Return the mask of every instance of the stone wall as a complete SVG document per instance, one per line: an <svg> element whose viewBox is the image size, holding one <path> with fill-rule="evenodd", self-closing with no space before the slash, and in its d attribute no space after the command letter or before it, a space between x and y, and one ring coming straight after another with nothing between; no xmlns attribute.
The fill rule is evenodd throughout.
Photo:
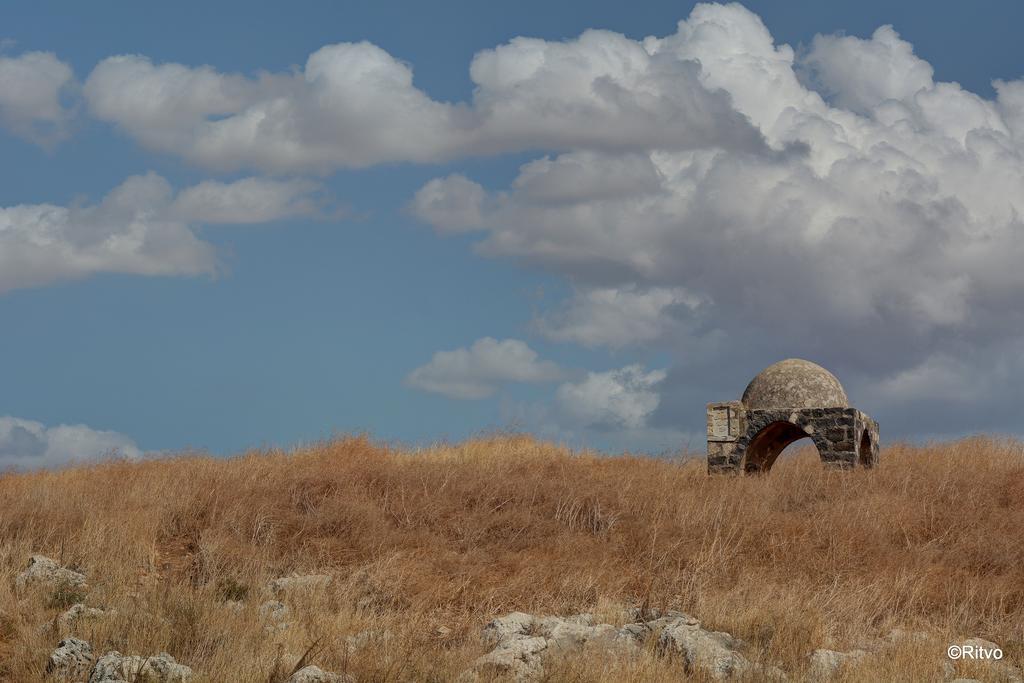
<svg viewBox="0 0 1024 683"><path fill-rule="evenodd" d="M878 463L879 439L878 424L863 412L853 408L813 408L793 410L746 410L741 401L708 404L708 472L755 472L768 470L785 447L801 438L811 437L824 465L831 467L852 468L858 465L872 467Z"/></svg>

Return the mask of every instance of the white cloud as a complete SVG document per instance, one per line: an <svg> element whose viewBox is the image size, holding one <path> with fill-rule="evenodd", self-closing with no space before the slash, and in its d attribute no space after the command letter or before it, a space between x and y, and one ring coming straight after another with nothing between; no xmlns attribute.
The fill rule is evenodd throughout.
<svg viewBox="0 0 1024 683"><path fill-rule="evenodd" d="M769 148L729 148L714 141L711 149L653 147L575 149L524 165L510 187L475 196L483 254L511 259L568 277L578 292L562 314L546 320L547 333L569 340L624 346L632 338L607 332L633 326L637 342L664 343L666 336L643 322L666 317L651 296L622 307L641 322L615 322L615 301L629 299L629 292L683 291L700 302L700 324L686 333L724 335L735 353L771 347L783 355L806 354L877 376L915 367L933 353L953 354L956 343L988 344L997 339L1024 338L1024 319L1010 311L1024 294L1024 114L1024 86L1020 81L997 83L998 100L987 100L950 83L932 82L931 70L893 30L884 26L869 39L819 37L802 66L789 46L777 45L757 16L736 5L699 5L673 36L638 42L652 63L699 64L695 77L707 90L725 92L736 110L756 126ZM444 181L432 187L432 202L444 206ZM425 216L443 232L438 216Z"/></svg>
<svg viewBox="0 0 1024 683"><path fill-rule="evenodd" d="M28 52L16 57L0 57L0 125L18 136L47 147L51 146L67 137L69 124L72 116L71 110L62 103L61 97L73 84L73 73L70 67L50 52Z"/></svg>
<svg viewBox="0 0 1024 683"><path fill-rule="evenodd" d="M0 416L0 470L11 469L18 470L57 466L110 456L137 458L143 453L131 438L114 431L95 430L85 425L62 425L47 427L39 422L8 416Z"/></svg>
<svg viewBox="0 0 1024 683"><path fill-rule="evenodd" d="M558 405L570 421L592 428L623 429L640 429L646 427L648 418L658 407L660 400L657 385L668 376L664 370L645 371L641 365L630 365L620 369L603 372L589 372L582 381L575 383L564 383L557 389L556 398Z"/></svg>
<svg viewBox="0 0 1024 683"><path fill-rule="evenodd" d="M574 41L554 42L522 38L475 55L469 73L476 87L472 103L453 104L434 100L414 85L412 68L367 42L328 45L311 54L303 68L292 73L263 74L256 78L221 73L209 66L191 67L179 64L154 64L142 55L108 57L96 66L84 85L84 95L94 116L115 124L144 145L212 168L254 167L276 172L356 167L395 161L434 162L462 156L538 148L568 149L576 146L603 149L724 147L754 149L762 147L760 136L732 107L726 95L706 88L698 81L699 66L692 61L650 54L640 43L608 31L588 31Z"/></svg>
<svg viewBox="0 0 1024 683"><path fill-rule="evenodd" d="M480 399L492 395L501 384L511 382L544 382L558 380L562 373L554 363L540 360L537 354L524 342L513 339L497 340L486 336L476 341L468 348L436 352L429 363L412 371L406 379L408 385L421 390L459 399Z"/></svg>
<svg viewBox="0 0 1024 683"><path fill-rule="evenodd" d="M433 179L417 191L409 207L412 213L421 220L436 226L441 232L454 233L478 229L482 223L482 211L486 193L483 187L459 174L454 174L443 178Z"/></svg>
<svg viewBox="0 0 1024 683"><path fill-rule="evenodd" d="M679 329L680 321L673 314L675 308L691 313L699 304L699 300L680 288L655 287L647 290L639 290L630 284L619 288L598 288L577 292L562 310L550 313L535 320L534 325L543 336L556 341L572 342L589 347L605 346L615 348L654 342Z"/></svg>
<svg viewBox="0 0 1024 683"><path fill-rule="evenodd" d="M218 263L213 246L197 237L193 227L198 223L264 222L315 210L306 194L315 187L304 182L245 179L229 184L206 182L184 190L175 197L170 184L160 176L152 174L130 177L95 205L58 206L47 204L0 207L0 292L102 273L124 273L142 275L193 275L213 273Z"/></svg>
<svg viewBox="0 0 1024 683"><path fill-rule="evenodd" d="M933 87L933 70L930 64L913 54L912 45L901 39L892 26L886 25L877 29L869 41L851 36L816 36L806 60L808 66L825 94L835 99L837 105L868 115L874 108L887 100L908 101L919 92Z"/></svg>
<svg viewBox="0 0 1024 683"><path fill-rule="evenodd" d="M319 207L311 194L319 188L319 184L306 180L277 181L260 178L246 178L233 182L205 181L181 191L170 206L170 213L187 221L227 224L271 222L289 217L316 214Z"/></svg>

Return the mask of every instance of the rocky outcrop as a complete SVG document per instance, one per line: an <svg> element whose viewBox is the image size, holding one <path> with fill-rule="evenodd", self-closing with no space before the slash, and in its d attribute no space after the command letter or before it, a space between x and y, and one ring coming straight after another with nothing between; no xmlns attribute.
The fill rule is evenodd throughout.
<svg viewBox="0 0 1024 683"><path fill-rule="evenodd" d="M87 683L117 683L121 682L140 683L188 683L193 677L193 671L187 666L177 663L171 655L164 653L149 657L134 655L123 655L116 651L111 651L100 657L90 673Z"/></svg>
<svg viewBox="0 0 1024 683"><path fill-rule="evenodd" d="M88 683L189 683L194 675L188 666L177 663L171 655L164 653L150 657L132 655L128 656L112 650L95 661L91 645L86 641L76 638L65 638L59 642L57 648L51 653L46 668L46 673L51 679L63 681L82 681L87 679ZM330 683L335 683L335 679L322 679ZM315 683L318 679L308 679L308 683Z"/></svg>
<svg viewBox="0 0 1024 683"><path fill-rule="evenodd" d="M17 575L15 582L16 588L20 591L34 585L45 585L50 587L65 586L76 588L86 588L86 575L62 566L52 559L42 555L32 555L30 559L27 568Z"/></svg>
<svg viewBox="0 0 1024 683"><path fill-rule="evenodd" d="M46 674L58 680L65 680L70 681L83 679L89 672L93 664L93 650L88 642L75 638L67 638L60 641L56 649L51 653L46 668Z"/></svg>
<svg viewBox="0 0 1024 683"><path fill-rule="evenodd" d="M661 654L678 655L682 660L685 670L689 673L700 673L715 680L724 680L755 675L758 680L784 680L785 676L779 669L767 668L751 662L738 651L745 645L729 633L705 630L693 617L684 616L673 618L662 627L657 643L657 651Z"/></svg>
<svg viewBox="0 0 1024 683"><path fill-rule="evenodd" d="M286 683L353 683L353 678L347 675L327 672L314 665L309 665L295 672L287 679Z"/></svg>
<svg viewBox="0 0 1024 683"><path fill-rule="evenodd" d="M534 681L544 676L544 659L557 652L593 646L632 655L649 638L657 638L657 652L665 656L679 656L686 671L719 680L755 675L762 680L782 680L786 677L778 669L763 667L746 659L739 651L743 644L727 633L709 631L701 627L698 621L680 612L670 612L663 615L647 615L648 620L630 623L618 628L609 624L595 624L592 615L582 614L564 618L547 616L538 616L517 612L491 621L482 630L482 641L494 649L475 661L471 669L464 674L462 680L469 681L484 679L495 674L509 676L517 681Z"/></svg>

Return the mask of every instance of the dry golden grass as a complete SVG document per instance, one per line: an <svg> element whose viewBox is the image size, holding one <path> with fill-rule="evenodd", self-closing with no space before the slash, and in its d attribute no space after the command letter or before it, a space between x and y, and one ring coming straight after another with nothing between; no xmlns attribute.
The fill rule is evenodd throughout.
<svg viewBox="0 0 1024 683"><path fill-rule="evenodd" d="M981 636L1001 644L1007 661L1020 665L1024 646L1024 447L1018 442L978 438L924 447L889 446L877 471L825 472L806 451L760 477L707 476L701 459L686 462L577 453L525 437L501 436L404 452L354 437L290 451L254 452L230 459L190 456L140 462L111 462L61 471L0 475L0 681L41 681L46 658L61 635L54 624L61 599L45 589L17 595L13 580L33 552L49 555L89 574L88 604L117 609L116 615L86 623L80 631L96 650L147 654L168 651L207 681L270 681L314 644L311 662L365 681L448 681L485 651L477 633L490 618L511 611L564 615L589 611L612 623L624 620L624 607L637 604L687 611L712 628L746 639L755 657L778 665L797 678L806 672L806 654L816 647L845 649L878 643L894 628L928 632L928 639L887 648L865 665L846 671L847 680L939 680L947 644L957 637ZM680 680L681 666L648 653L632 659L569 655L547 667L551 681ZM337 577L330 588L293 600L296 624L285 631L266 632L258 613L267 580L293 572L327 572ZM369 629L390 631L353 653L345 647L345 636ZM223 601L247 592L244 610L232 611ZM992 670L960 664L957 671L992 678Z"/></svg>

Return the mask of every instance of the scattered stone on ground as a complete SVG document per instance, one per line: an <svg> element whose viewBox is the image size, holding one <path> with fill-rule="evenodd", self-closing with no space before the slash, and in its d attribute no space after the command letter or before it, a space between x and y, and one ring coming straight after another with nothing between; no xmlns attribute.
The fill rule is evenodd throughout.
<svg viewBox="0 0 1024 683"><path fill-rule="evenodd" d="M99 608L89 607L82 603L76 603L58 617L58 621L59 625L63 630L67 631L72 629L81 622L114 614L115 610L106 610Z"/></svg>
<svg viewBox="0 0 1024 683"><path fill-rule="evenodd" d="M35 584L44 584L50 586L56 586L63 585L75 588L86 588L86 578L84 574L62 566L52 559L42 555L32 555L29 560L28 567L16 576L15 583L16 587L19 591Z"/></svg>
<svg viewBox="0 0 1024 683"><path fill-rule="evenodd" d="M756 674L757 680L785 680L785 673L774 667L766 667L751 662L738 651L745 644L728 633L706 630L691 616L663 618L651 623L669 621L662 627L657 643L657 651L661 654L676 654L681 656L687 673L700 672L716 680L725 680L737 677L748 677Z"/></svg>
<svg viewBox="0 0 1024 683"><path fill-rule="evenodd" d="M325 587L332 581L331 575L317 574L301 575L294 573L290 575L268 581L267 588L270 593L276 596L280 596L292 592L297 592L318 589Z"/></svg>
<svg viewBox="0 0 1024 683"><path fill-rule="evenodd" d="M867 651L859 649L843 652L826 649L815 649L809 657L810 662L808 676L811 681L830 681L845 665L861 660L869 654Z"/></svg>
<svg viewBox="0 0 1024 683"><path fill-rule="evenodd" d="M543 659L554 652L595 646L635 654L643 642L652 636L657 638L659 654L680 656L687 671L700 673L718 680L757 674L760 680L786 678L780 670L752 663L736 650L744 644L726 633L708 631L702 628L698 621L680 612L668 612L663 616L647 614L650 620L627 624L619 629L609 624L595 624L591 614L582 614L564 618L543 617L517 612L491 621L482 630L482 641L494 649L475 661L470 670L463 675L462 680L473 681L495 674L508 675L517 681L533 681L543 676Z"/></svg>
<svg viewBox="0 0 1024 683"><path fill-rule="evenodd" d="M352 683L354 679L350 676L343 674L339 674L325 671L314 665L309 665L295 672L287 679L286 683Z"/></svg>
<svg viewBox="0 0 1024 683"><path fill-rule="evenodd" d="M245 602L238 600L228 600L222 603L224 608L235 612L240 612L244 611L245 607Z"/></svg>
<svg viewBox="0 0 1024 683"><path fill-rule="evenodd" d="M83 679L89 672L93 663L93 652L89 643L83 640L75 638L65 638L59 642L57 648L51 653L46 668L46 673L59 680L75 681Z"/></svg>
<svg viewBox="0 0 1024 683"><path fill-rule="evenodd" d="M115 650L105 654L97 660L88 678L88 683L117 683L121 682L140 683L187 683L192 679L193 673L189 667L176 662L172 656L166 653L148 657L133 655L123 655Z"/></svg>

